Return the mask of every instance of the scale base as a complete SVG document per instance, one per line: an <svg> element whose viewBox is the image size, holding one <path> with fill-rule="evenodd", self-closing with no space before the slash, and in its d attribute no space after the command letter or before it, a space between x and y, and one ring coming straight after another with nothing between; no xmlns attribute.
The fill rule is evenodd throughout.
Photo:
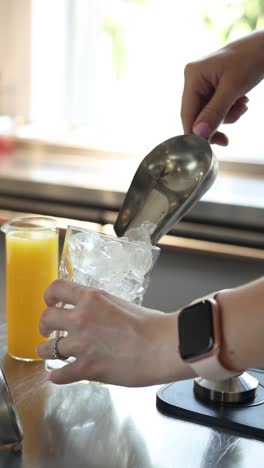
<svg viewBox="0 0 264 468"><path fill-rule="evenodd" d="M252 400L238 403L231 403L224 405L218 402L211 402L205 403L195 397L194 390L194 380L186 380L173 383L163 386L158 390L156 402L158 410L164 414L176 418L182 419L212 427L218 427L241 436L252 437L260 440L264 440L264 370L249 370L249 374L257 379L259 384L256 390L255 396Z"/></svg>
<svg viewBox="0 0 264 468"><path fill-rule="evenodd" d="M253 400L256 394L256 391L258 387L258 380L246 371L240 375L224 381L212 381L199 377L195 378L193 382L194 384L193 388L195 396L200 400L207 404L208 403L235 404Z"/></svg>

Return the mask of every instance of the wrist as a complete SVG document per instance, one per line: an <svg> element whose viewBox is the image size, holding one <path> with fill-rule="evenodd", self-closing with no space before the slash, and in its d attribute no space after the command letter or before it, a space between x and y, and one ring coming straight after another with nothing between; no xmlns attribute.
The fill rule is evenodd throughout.
<svg viewBox="0 0 264 468"><path fill-rule="evenodd" d="M236 328L236 320L238 320L238 317L236 317L236 305L233 303L234 299L234 290L230 289L228 290L222 290L217 293L217 300L220 306L221 310L222 343L219 355L219 359L225 368L235 370L239 373L243 373L240 357L236 348L236 341L234 338L233 332Z"/></svg>
<svg viewBox="0 0 264 468"><path fill-rule="evenodd" d="M154 362L155 371L153 372L157 373L157 369L159 369L159 382L162 383L191 378L195 375L190 366L181 359L178 350L179 346L178 333L178 317L179 311L171 313L165 313L161 314L155 327L157 331L158 338L157 342L158 344L156 348L157 352L155 358L151 360Z"/></svg>
<svg viewBox="0 0 264 468"><path fill-rule="evenodd" d="M222 308L222 320L224 343L222 354L222 359L230 366L235 369L244 369L254 367L263 367L263 325L264 321L263 308L264 276L256 280L231 290L228 290L219 292L218 300Z"/></svg>

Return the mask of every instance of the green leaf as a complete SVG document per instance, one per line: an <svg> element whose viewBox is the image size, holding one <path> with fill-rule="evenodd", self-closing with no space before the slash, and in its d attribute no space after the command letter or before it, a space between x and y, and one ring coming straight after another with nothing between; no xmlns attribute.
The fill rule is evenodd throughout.
<svg viewBox="0 0 264 468"><path fill-rule="evenodd" d="M230 0L223 2L222 8L229 11L228 16L231 19L220 26L218 18L213 15L213 9L209 10L208 9L204 12L203 21L204 25L209 29L217 32L222 43L226 43L232 34L240 31L244 33L263 27L264 17L264 0L237 0L229 1ZM209 7L213 7L211 3Z"/></svg>

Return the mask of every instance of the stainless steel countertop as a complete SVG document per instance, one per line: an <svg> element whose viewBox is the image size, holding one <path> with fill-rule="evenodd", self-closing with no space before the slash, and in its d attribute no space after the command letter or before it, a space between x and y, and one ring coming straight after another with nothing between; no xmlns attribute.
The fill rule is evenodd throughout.
<svg viewBox="0 0 264 468"><path fill-rule="evenodd" d="M157 387L139 388L126 388L82 382L63 386L57 386L45 381L45 371L42 363L22 363L5 356L3 360L6 374L24 429L24 439L22 455L15 455L16 467L31 468L184 468L213 468L217 467L228 468L242 468L262 467L264 456L264 444L258 441L242 438L195 424L165 417L157 411L155 404ZM1 354L3 355L4 326L1 325Z"/></svg>

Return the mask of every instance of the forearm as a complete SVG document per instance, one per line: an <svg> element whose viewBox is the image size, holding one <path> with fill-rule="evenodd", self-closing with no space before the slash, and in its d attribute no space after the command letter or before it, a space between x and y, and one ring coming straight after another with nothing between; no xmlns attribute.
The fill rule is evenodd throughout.
<svg viewBox="0 0 264 468"><path fill-rule="evenodd" d="M223 50L228 49L233 50L238 52L241 51L241 67L248 67L248 74L255 74L256 82L264 78L264 29L261 30L256 31L235 41L228 44Z"/></svg>

